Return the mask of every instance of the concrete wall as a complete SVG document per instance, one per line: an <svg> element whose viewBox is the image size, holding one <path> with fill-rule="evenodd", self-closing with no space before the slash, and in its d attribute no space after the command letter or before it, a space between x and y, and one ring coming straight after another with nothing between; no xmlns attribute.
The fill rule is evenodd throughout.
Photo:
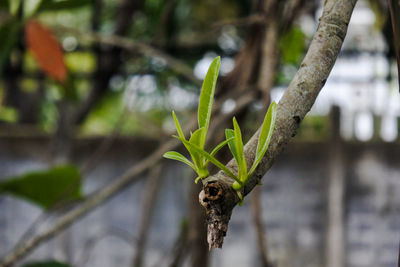
<svg viewBox="0 0 400 267"><path fill-rule="evenodd" d="M332 164L330 153L331 144L323 143L291 143L264 178L262 189L262 204L266 235L271 258L280 266L326 266L327 242L338 242L327 238L329 193L328 187ZM339 221L343 229L343 266L396 266L400 228L400 167L398 163L400 148L398 144L382 144L344 143L340 155L343 169L344 183L343 219ZM130 266L134 249L134 243L141 214L141 201L144 182L142 179L76 223L63 234L34 251L26 260L52 258L64 260L83 266ZM181 164L165 160L162 183L152 224L148 251L146 257L146 266L166 266L174 242L180 230L180 224L187 212L188 186L191 182L190 171ZM244 205L235 209L223 250L212 251L212 266L230 267L235 266L259 266L258 253L251 217L250 198L245 200ZM84 192L90 193L106 185L125 170L155 148L156 144L148 140L118 139L85 176ZM52 141L46 138L11 138L1 137L0 142L0 178L46 167L52 159ZM29 203L10 196L0 196L0 255L10 250L26 229L40 214L40 209ZM72 156L72 161L82 166L99 146L102 140L75 140ZM90 247L90 254L84 253L86 247ZM51 225L51 219L42 226Z"/></svg>

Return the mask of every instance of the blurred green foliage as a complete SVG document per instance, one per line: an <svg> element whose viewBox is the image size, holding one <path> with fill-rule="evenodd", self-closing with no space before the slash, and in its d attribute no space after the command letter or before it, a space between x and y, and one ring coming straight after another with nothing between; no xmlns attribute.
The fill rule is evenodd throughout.
<svg viewBox="0 0 400 267"><path fill-rule="evenodd" d="M40 94L38 124L45 132L52 133L56 130L59 117L58 103L65 100L73 102L76 108L85 101L93 89L94 81L101 59L94 48L98 45L84 40L73 31L92 31L94 15L99 22L98 32L106 36L113 34L116 26L120 2L112 0L102 0L103 5L98 14L93 14L94 6L92 0L36 0L31 3L27 0L23 5L18 5L18 1L0 0L0 14L5 14L4 19L0 19L0 72L10 54L12 62L22 56L22 75L26 75L19 82L22 91L33 96ZM77 132L82 135L107 135L117 127L123 135L152 135L157 138L163 130L169 109L175 108L168 103L169 92L172 85L191 92L200 90L166 66L163 60L156 57L144 57L140 54L123 52L120 56L124 66L118 66L117 74L111 79L108 90L94 106L82 124L78 126ZM207 0L145 0L142 8L134 16L126 37L135 41L151 44L181 60L187 65L194 68L204 54L215 49L224 51L220 43L222 36L230 42L236 40L238 47L246 35L247 27L229 26L231 30L226 32L226 27L217 31L213 28L215 23L229 19L244 18L249 15L253 7L247 0L221 0L217 1ZM50 78L38 76L39 67L29 51L21 50L23 20L21 15L28 4L34 7L34 17L53 31L66 52L64 57L70 78L67 83L61 86ZM307 40L300 27L294 27L281 37L279 43L279 50L282 57L282 65L277 76L277 84L287 84L292 77L293 71L302 59ZM157 89L148 94L139 90L135 93L136 102L128 108L125 99L131 77L142 74L153 75ZM20 117L18 108L6 106L6 97L3 93L0 97L0 123L17 123ZM173 46L176 42L188 47L185 53L167 46L169 40ZM209 51L198 52L190 47L195 45L208 47ZM5 91L4 84L0 78L0 91ZM187 106L188 110L194 110L195 102ZM9 13L11 2L13 6L13 13ZM148 102L152 103L146 108L141 107ZM236 51L229 50L229 56Z"/></svg>
<svg viewBox="0 0 400 267"><path fill-rule="evenodd" d="M280 53L284 62L288 64L299 64L303 57L303 54L305 50L306 40L306 36L303 32L299 26L295 26L282 36L279 41L279 45Z"/></svg>
<svg viewBox="0 0 400 267"><path fill-rule="evenodd" d="M79 171L74 165L64 165L55 167L42 171L34 171L25 173L19 176L11 177L5 180L0 181L0 194L10 194L30 201L46 209L50 208L56 204L61 202L63 203L82 199L83 196L81 190L81 176Z"/></svg>

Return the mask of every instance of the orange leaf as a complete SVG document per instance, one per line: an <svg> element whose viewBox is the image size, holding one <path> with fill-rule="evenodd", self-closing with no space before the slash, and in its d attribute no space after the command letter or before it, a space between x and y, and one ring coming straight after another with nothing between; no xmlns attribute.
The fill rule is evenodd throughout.
<svg viewBox="0 0 400 267"><path fill-rule="evenodd" d="M35 20L29 20L25 26L25 39L28 47L31 51L42 70L49 76L61 82L65 81L67 77L67 71L64 60L63 56L63 52L59 43L54 36L50 29L49 29L37 21Z"/></svg>

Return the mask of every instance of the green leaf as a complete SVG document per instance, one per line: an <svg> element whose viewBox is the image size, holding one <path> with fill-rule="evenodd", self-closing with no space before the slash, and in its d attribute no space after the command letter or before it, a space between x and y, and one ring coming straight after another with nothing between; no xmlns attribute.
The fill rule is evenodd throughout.
<svg viewBox="0 0 400 267"><path fill-rule="evenodd" d="M173 118L174 120L178 135L179 135L179 137L186 140L185 136L184 135L178 119L176 116L175 112L173 110L172 112Z"/></svg>
<svg viewBox="0 0 400 267"><path fill-rule="evenodd" d="M272 102L264 118L264 119L259 136L256 152L256 156L252 166L249 172L249 176L251 176L255 170L258 165L261 161L267 150L273 133L276 119L277 109L277 104L274 102Z"/></svg>
<svg viewBox="0 0 400 267"><path fill-rule="evenodd" d="M201 143L204 130L204 129L202 126L202 128L195 130L192 134L189 140L189 142L198 146L201 148L204 148L200 145ZM197 169L201 169L205 162L201 156L195 151L189 147L186 146L191 155L193 161Z"/></svg>
<svg viewBox="0 0 400 267"><path fill-rule="evenodd" d="M203 141L205 142L206 138L205 137L207 134L209 126L212 108L214 97L215 90L220 64L220 57L216 57L212 62L205 77L201 90L198 109L198 122L199 128L204 127L205 131L204 132L204 136ZM201 147L205 147L203 143Z"/></svg>
<svg viewBox="0 0 400 267"><path fill-rule="evenodd" d="M247 178L247 167L246 160L244 156L243 148L243 144L241 132L240 128L237 122L235 117L233 118L234 134L235 148L237 152L238 157L237 162L239 170L239 176L240 180L244 182Z"/></svg>
<svg viewBox="0 0 400 267"><path fill-rule="evenodd" d="M22 267L70 267L70 265L56 261L52 260L47 261L33 262L32 262L24 264Z"/></svg>
<svg viewBox="0 0 400 267"><path fill-rule="evenodd" d="M202 148L204 147L201 147L201 140L204 130L205 130L203 126L202 128L197 129L192 133L190 138L189 141L189 142L197 145Z"/></svg>
<svg viewBox="0 0 400 267"><path fill-rule="evenodd" d="M198 146L191 143L183 139L179 138L181 141L189 146L195 151L200 154L204 157L209 161L222 170L227 174L233 179L238 182L241 183L238 179L227 167L212 156L207 152L202 149Z"/></svg>
<svg viewBox="0 0 400 267"><path fill-rule="evenodd" d="M88 5L92 3L94 1L92 0L64 0L60 1L48 0L43 0L41 5L39 6L40 11L56 11L68 9L80 8Z"/></svg>
<svg viewBox="0 0 400 267"><path fill-rule="evenodd" d="M234 135L235 137L234 131L231 129L226 129L225 132L226 140L230 140L228 142L228 146L232 154L236 161L237 163L239 157L235 146Z"/></svg>
<svg viewBox="0 0 400 267"><path fill-rule="evenodd" d="M234 140L234 137L232 137L228 139L223 141L214 148L210 154L210 155L214 156L220 149L230 142Z"/></svg>
<svg viewBox="0 0 400 267"><path fill-rule="evenodd" d="M18 176L10 178L7 180L0 182L0 193L7 193L26 199L39 205L47 209L51 207L60 201L70 201L82 199L81 186L81 176L79 171L75 166L69 165L64 165L51 168L47 170L31 172Z"/></svg>
<svg viewBox="0 0 400 267"><path fill-rule="evenodd" d="M196 169L192 162L191 163L188 159L178 152L172 151L168 151L170 152L166 152L163 156L164 158L176 160L184 163L188 165L193 169L196 170Z"/></svg>
<svg viewBox="0 0 400 267"><path fill-rule="evenodd" d="M9 11L12 15L16 15L20 6L21 2L21 0L11 0L7 1L9 2Z"/></svg>

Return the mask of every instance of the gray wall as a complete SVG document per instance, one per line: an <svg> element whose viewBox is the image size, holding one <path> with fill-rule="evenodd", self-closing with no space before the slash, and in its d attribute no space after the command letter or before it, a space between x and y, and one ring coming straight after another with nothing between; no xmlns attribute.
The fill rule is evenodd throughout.
<svg viewBox="0 0 400 267"><path fill-rule="evenodd" d="M326 266L325 258L327 219L328 183L330 162L329 143L292 143L279 158L264 179L262 187L262 203L267 241L271 257L280 266ZM398 144L377 144L345 143L341 155L344 166L345 192L343 225L344 229L344 260L347 266L396 266L400 228L400 169L398 162L400 151ZM141 215L141 201L144 182L142 179L76 223L62 235L35 250L26 260L52 258L80 263L85 246L95 241L84 266L130 266L134 249L133 242L137 234L138 223ZM180 225L187 212L187 198L191 172L180 164L165 160L160 192L152 225L145 266L165 266L174 242L180 230ZM248 198L242 207L235 208L223 249L212 251L212 266L259 266L258 254ZM156 144L148 140L117 139L105 154L85 176L85 192L90 193L104 186L155 148ZM0 178L46 167L52 158L52 141L46 138L4 138L0 139ZM0 255L10 250L25 230L40 213L40 209L30 203L8 196L0 196ZM74 162L82 166L99 146L101 139L81 140L75 141L72 156ZM43 225L51 225L51 220Z"/></svg>

